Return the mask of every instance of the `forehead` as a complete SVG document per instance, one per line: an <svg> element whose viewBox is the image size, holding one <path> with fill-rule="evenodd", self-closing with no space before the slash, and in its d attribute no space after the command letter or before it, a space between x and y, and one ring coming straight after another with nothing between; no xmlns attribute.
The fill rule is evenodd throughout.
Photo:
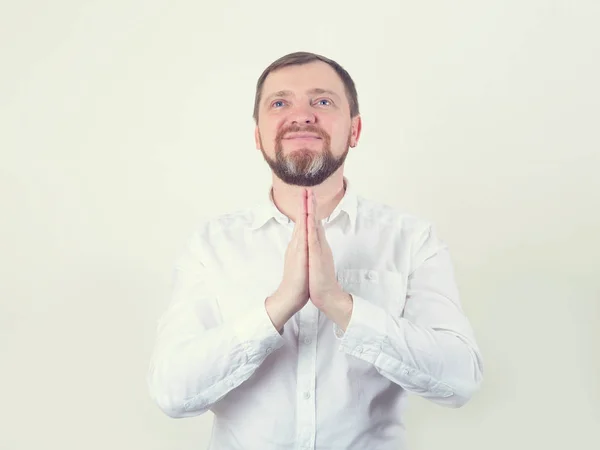
<svg viewBox="0 0 600 450"><path fill-rule="evenodd" d="M316 88L330 90L336 93L343 99L345 90L343 82L340 77L331 66L321 61L316 61L307 64L287 66L276 70L268 75L263 86L262 94L264 98L272 93L285 90L300 94Z"/></svg>

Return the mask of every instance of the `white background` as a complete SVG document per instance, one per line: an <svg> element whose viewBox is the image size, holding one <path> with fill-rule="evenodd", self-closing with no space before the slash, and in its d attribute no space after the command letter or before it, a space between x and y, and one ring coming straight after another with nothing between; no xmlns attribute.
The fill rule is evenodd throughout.
<svg viewBox="0 0 600 450"><path fill-rule="evenodd" d="M600 141L599 137L600 7L596 1L303 1L25 1L0 2L0 450L73 449L204 449L209 438L211 415L181 420L168 419L149 399L144 381L158 317L167 305L174 258L201 219L244 207L266 193L271 172L254 146L252 110L256 79L268 63L297 49L316 52L337 60L355 78L364 124L360 145L349 153L345 172L359 193L435 222L453 254L464 307L475 329L485 362L485 379L481 391L464 409L445 409L413 396L406 419L411 449L600 449L600 263Z"/></svg>

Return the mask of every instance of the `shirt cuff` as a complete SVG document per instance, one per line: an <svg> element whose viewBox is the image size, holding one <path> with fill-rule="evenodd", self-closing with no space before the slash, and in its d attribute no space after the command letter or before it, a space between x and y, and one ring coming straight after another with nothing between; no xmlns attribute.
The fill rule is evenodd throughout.
<svg viewBox="0 0 600 450"><path fill-rule="evenodd" d="M353 307L351 317L345 333L334 323L334 333L340 344L339 350L369 362L374 363L380 353L385 337L387 314L385 310L358 296L352 294L353 300Z"/></svg>

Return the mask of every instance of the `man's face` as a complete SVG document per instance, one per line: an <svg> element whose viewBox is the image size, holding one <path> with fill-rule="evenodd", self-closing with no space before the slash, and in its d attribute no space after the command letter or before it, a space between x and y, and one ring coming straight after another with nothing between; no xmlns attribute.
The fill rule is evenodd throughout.
<svg viewBox="0 0 600 450"><path fill-rule="evenodd" d="M269 74L263 86L255 137L257 147L277 177L287 184L301 186L312 186L320 184L334 173L344 162L350 146L355 146L360 132L360 117L351 118L349 105L342 80L328 64L319 61L306 64L284 67Z"/></svg>

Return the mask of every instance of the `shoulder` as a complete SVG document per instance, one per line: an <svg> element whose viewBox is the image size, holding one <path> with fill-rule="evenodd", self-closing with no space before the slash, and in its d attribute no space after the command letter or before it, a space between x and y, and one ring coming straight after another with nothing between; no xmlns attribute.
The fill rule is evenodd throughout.
<svg viewBox="0 0 600 450"><path fill-rule="evenodd" d="M208 217L209 216L202 217L196 224L192 230L189 239L188 244L196 247L203 245L216 243L223 240L230 240L234 237L238 237L246 228L252 224L255 212L253 208L247 207L223 213Z"/></svg>
<svg viewBox="0 0 600 450"><path fill-rule="evenodd" d="M364 227L375 227L386 228L390 231L401 233L406 238L415 238L421 235L429 233L434 226L433 222L427 218L420 217L399 207L395 206L376 200L358 196L357 199L357 219Z"/></svg>
<svg viewBox="0 0 600 450"><path fill-rule="evenodd" d="M440 237L435 224L432 220L416 215L401 208L378 201L359 197L358 201L357 222L357 228L369 236L366 240L375 246L391 247L393 252L399 260L405 261L411 272L433 256L448 252L447 244Z"/></svg>
<svg viewBox="0 0 600 450"><path fill-rule="evenodd" d="M358 197L357 208L357 230L365 235L370 236L367 241L372 243L384 241L386 246L392 246L399 252L408 256L415 264L423 261L443 250L447 249L447 245L440 237L435 223L428 218L418 216L399 207L387 204L380 201Z"/></svg>

